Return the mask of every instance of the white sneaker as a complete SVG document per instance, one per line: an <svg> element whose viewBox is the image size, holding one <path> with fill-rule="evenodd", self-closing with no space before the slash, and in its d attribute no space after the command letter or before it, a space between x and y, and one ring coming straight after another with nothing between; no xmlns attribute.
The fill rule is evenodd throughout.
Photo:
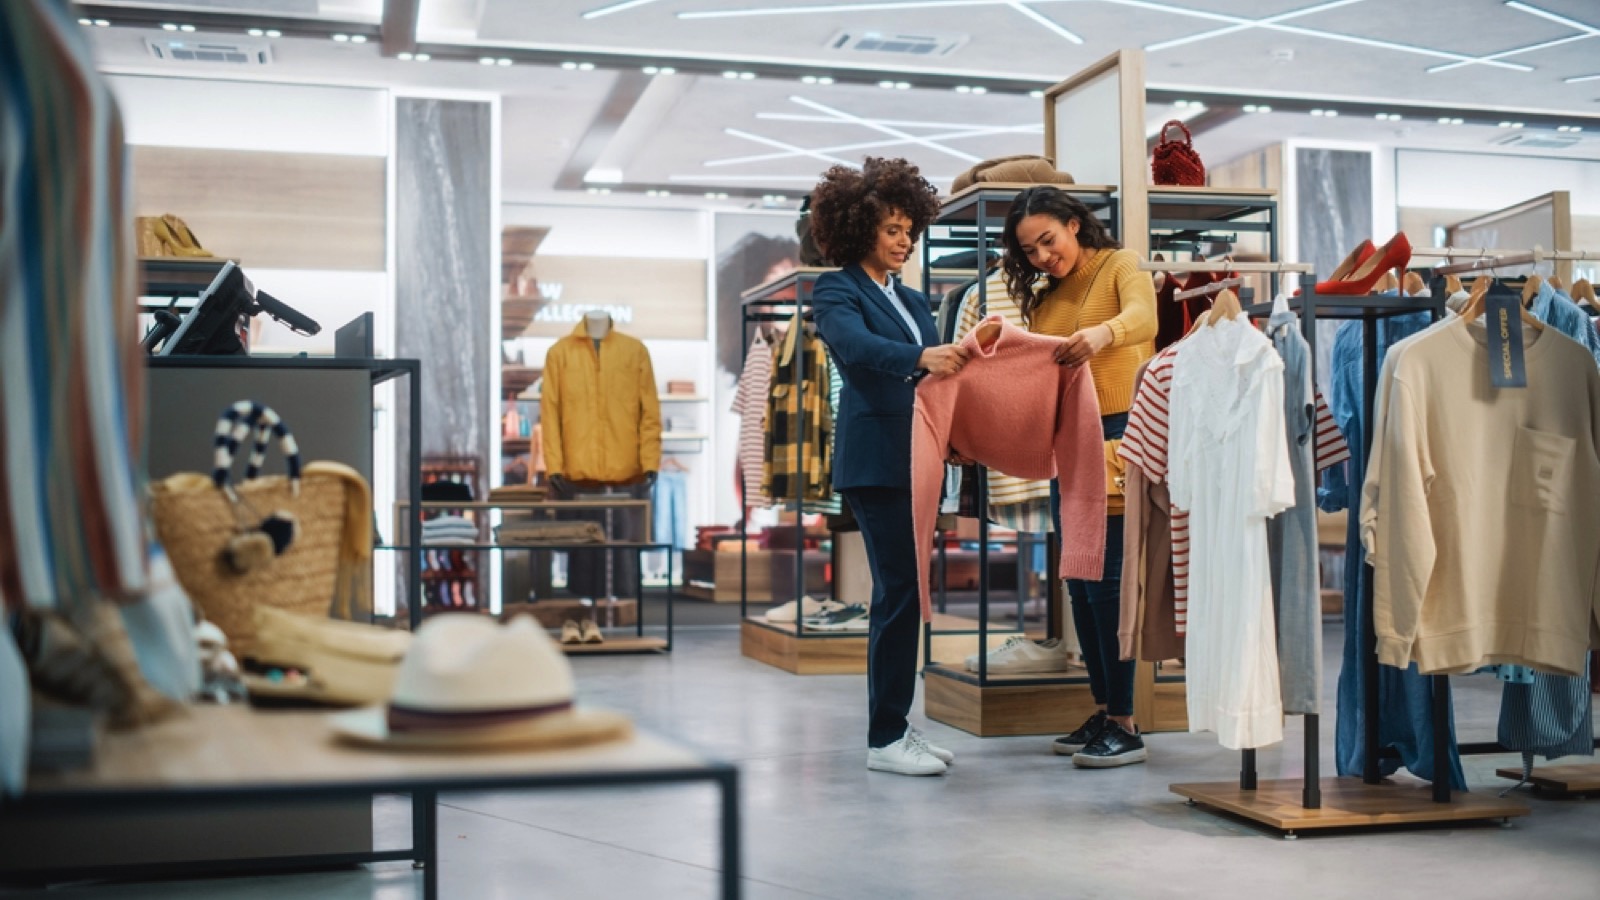
<svg viewBox="0 0 1600 900"><path fill-rule="evenodd" d="M956 756L953 752L935 745L928 741L924 734L912 726L908 726L907 737L920 742L929 753L947 765L952 764Z"/></svg>
<svg viewBox="0 0 1600 900"><path fill-rule="evenodd" d="M867 766L869 770L914 776L929 776L946 774L948 766L930 752L925 742L915 732L909 731L898 741L881 748L869 748Z"/></svg>
<svg viewBox="0 0 1600 900"><path fill-rule="evenodd" d="M832 599L819 601L807 596L802 598L803 617L807 618L821 615L844 608L845 604ZM766 621L773 623L793 623L796 618L795 611L796 601L788 601L768 611L764 617Z"/></svg>
<svg viewBox="0 0 1600 900"><path fill-rule="evenodd" d="M1023 636L1014 636L988 654L987 671L993 674L1016 674L1067 671L1069 663L1068 655L1060 639L1053 638L1042 642L1032 640ZM970 671L975 672L979 671L979 655L974 654L966 657L965 666Z"/></svg>

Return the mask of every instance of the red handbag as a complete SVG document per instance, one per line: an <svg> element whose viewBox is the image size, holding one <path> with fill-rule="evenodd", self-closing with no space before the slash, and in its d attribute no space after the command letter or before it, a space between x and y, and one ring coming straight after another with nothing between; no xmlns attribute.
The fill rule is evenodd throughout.
<svg viewBox="0 0 1600 900"><path fill-rule="evenodd" d="M1154 185L1205 186L1205 166L1192 144L1192 137L1186 126L1179 120L1171 120L1164 125L1161 134L1161 139L1154 151L1151 166ZM1183 141L1167 139L1167 131L1175 126L1183 132Z"/></svg>

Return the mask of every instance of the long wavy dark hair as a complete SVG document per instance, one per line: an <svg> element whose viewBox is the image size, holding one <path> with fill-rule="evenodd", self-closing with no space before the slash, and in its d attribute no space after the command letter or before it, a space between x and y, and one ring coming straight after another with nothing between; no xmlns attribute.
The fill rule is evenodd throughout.
<svg viewBox="0 0 1600 900"><path fill-rule="evenodd" d="M1008 293L1017 304L1025 322L1031 323L1033 314L1047 294L1057 286L1059 280L1034 267L1021 248L1017 233L1020 223L1031 215L1042 214L1051 215L1064 225L1072 221L1078 222L1077 241L1084 250L1091 251L1107 248L1116 249L1122 246L1111 235L1103 222L1083 203L1059 188L1047 185L1037 185L1023 191L1013 203L1005 220L1002 240L1005 251L1003 262L1003 275ZM1046 283L1040 287L1041 276Z"/></svg>

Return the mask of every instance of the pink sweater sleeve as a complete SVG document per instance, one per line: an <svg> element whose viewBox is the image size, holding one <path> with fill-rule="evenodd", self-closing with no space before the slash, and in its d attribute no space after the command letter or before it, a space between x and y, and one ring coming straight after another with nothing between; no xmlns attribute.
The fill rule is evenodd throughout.
<svg viewBox="0 0 1600 900"><path fill-rule="evenodd" d="M1103 432L1092 377L1087 366L1072 370L1063 368L1064 386L1055 431L1055 460L1060 491L1059 517L1062 524L1059 577L1096 581L1103 579L1106 533L1107 503Z"/></svg>
<svg viewBox="0 0 1600 900"><path fill-rule="evenodd" d="M923 621L931 621L930 577L932 544L934 538L948 446L952 394L946 389L955 385L928 382L918 391L912 418L911 486L912 492L912 514L918 571L919 595Z"/></svg>

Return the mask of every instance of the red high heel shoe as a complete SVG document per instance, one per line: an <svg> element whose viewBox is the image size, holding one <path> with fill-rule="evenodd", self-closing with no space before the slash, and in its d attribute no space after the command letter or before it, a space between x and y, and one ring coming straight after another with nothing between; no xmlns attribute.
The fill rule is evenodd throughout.
<svg viewBox="0 0 1600 900"><path fill-rule="evenodd" d="M1326 281L1319 283L1317 290L1318 294L1323 292L1322 285L1330 283L1342 281L1357 267L1363 264L1375 253L1376 249L1370 240L1363 240L1330 274ZM1292 295L1298 297L1303 292L1297 288Z"/></svg>
<svg viewBox="0 0 1600 900"><path fill-rule="evenodd" d="M1411 255L1411 246L1404 232L1397 234L1379 250L1375 251L1362 263L1342 279L1326 281L1317 284L1315 289L1318 294L1337 295L1363 295L1368 294L1384 272L1403 268L1409 262Z"/></svg>

